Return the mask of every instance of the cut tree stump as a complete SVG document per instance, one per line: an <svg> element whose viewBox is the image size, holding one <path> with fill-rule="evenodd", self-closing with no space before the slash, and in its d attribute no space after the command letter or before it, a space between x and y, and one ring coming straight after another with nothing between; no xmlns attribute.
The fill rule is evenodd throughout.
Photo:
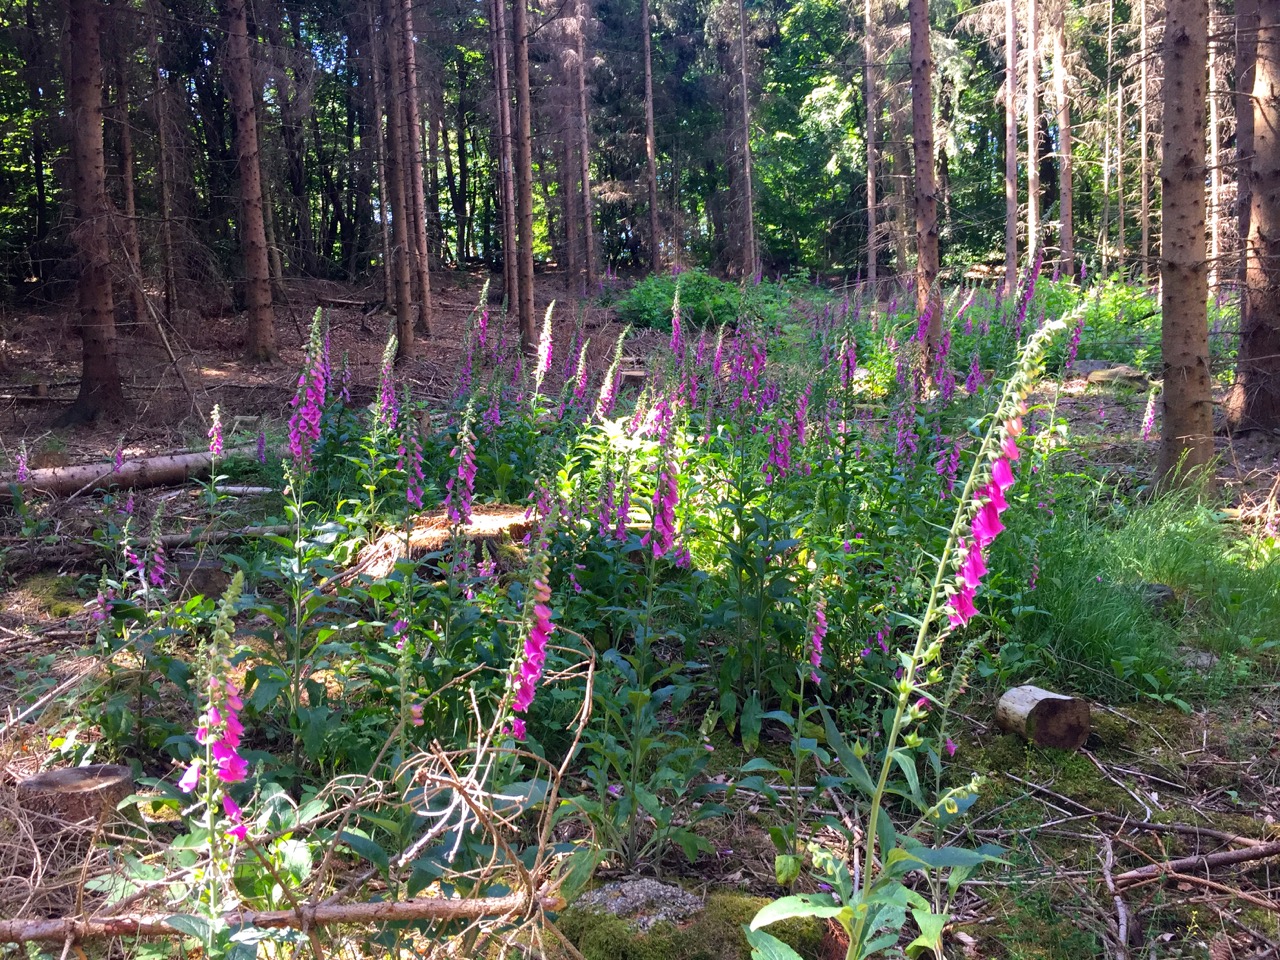
<svg viewBox="0 0 1280 960"><path fill-rule="evenodd" d="M340 583L349 584L362 575L379 580L390 576L398 562L407 559L413 560L441 550L448 544L452 535L452 526L445 510L435 510L411 517L407 538L405 529L388 530L360 551L356 563L338 578ZM532 525L526 517L527 507L515 505L488 504L473 506L470 522L459 530L460 537L474 544L489 543L495 545L510 541L520 541L530 530Z"/></svg>
<svg viewBox="0 0 1280 960"><path fill-rule="evenodd" d="M34 820L41 823L41 833L54 834L73 826L93 826L113 812L118 804L135 790L131 768L120 765L94 765L82 767L51 770L20 781L17 785L17 796L24 811Z"/></svg>
<svg viewBox="0 0 1280 960"><path fill-rule="evenodd" d="M1001 729L1019 735L1038 746L1074 751L1084 745L1090 733L1090 710L1088 701L1054 693L1032 685L1025 685L1010 689L1001 697L996 709L996 720Z"/></svg>

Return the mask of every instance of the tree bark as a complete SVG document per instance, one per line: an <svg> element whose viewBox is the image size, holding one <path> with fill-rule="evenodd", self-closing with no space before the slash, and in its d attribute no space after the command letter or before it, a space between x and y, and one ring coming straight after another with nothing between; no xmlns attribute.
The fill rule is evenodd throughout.
<svg viewBox="0 0 1280 960"><path fill-rule="evenodd" d="M864 0L864 73L867 116L866 123L867 165L866 183L867 203L867 282L872 295L872 306L873 312L878 301L877 279L878 251L876 232L877 228L877 181L879 144L877 138L877 123L879 111L878 87L875 74L875 42L873 8L873 0Z"/></svg>
<svg viewBox="0 0 1280 960"><path fill-rule="evenodd" d="M928 0L911 0L909 5L912 107L914 150L915 215L917 250L917 310L922 315L928 313L927 349L930 358L941 336L943 321L941 292L937 282L939 267L939 247L934 149L933 76Z"/></svg>
<svg viewBox="0 0 1280 960"><path fill-rule="evenodd" d="M742 273L743 277L754 277L758 269L758 258L754 222L754 205L750 126L750 112L746 39L746 18L744 0L738 0L739 51L740 69L742 160L743 198L744 202L742 220L743 234Z"/></svg>
<svg viewBox="0 0 1280 960"><path fill-rule="evenodd" d="M1228 402L1229 417L1236 428L1280 428L1280 9L1269 3L1260 3L1257 12L1257 33L1252 94L1253 155L1250 166L1250 229L1246 250L1246 293L1248 306L1242 323L1236 382Z"/></svg>
<svg viewBox="0 0 1280 960"><path fill-rule="evenodd" d="M74 166L73 194L78 222L73 234L81 269L77 289L81 316L82 372L78 397L58 421L61 426L95 419L123 408L124 403L116 352L116 338L107 227L113 212L106 192L103 136L101 30L99 0L69 0L68 38L64 46L64 64Z"/></svg>
<svg viewBox="0 0 1280 960"><path fill-rule="evenodd" d="M423 334L429 339L432 335L433 312L426 225L426 210L423 173L422 140L416 60L416 45L412 14L412 0L400 0L399 9L400 13L399 34L402 52L399 62L402 73L404 118L402 133L406 144L407 166L404 172L408 183L408 204L411 216L411 263L416 279L420 303L419 321Z"/></svg>
<svg viewBox="0 0 1280 960"><path fill-rule="evenodd" d="M384 36L387 57L387 121L386 172L390 196L394 260L395 304L398 359L411 359L415 353L412 299L411 261L413 241L408 223L411 207L405 181L408 166L403 97L398 90L395 78L403 76L398 64L402 51L395 24L400 15L398 0L383 0Z"/></svg>
<svg viewBox="0 0 1280 960"><path fill-rule="evenodd" d="M157 135L157 176L160 188L161 239L165 298L165 318L171 327L175 321L178 302L176 275L176 253L173 232L173 192L171 162L168 140L168 127L167 92L160 67L154 56L153 89Z"/></svg>
<svg viewBox="0 0 1280 960"><path fill-rule="evenodd" d="M1057 694L1032 685L1026 685L1010 689L1001 696L996 709L996 722L1001 729L1018 734L1038 746L1067 750L1076 750L1086 742L1090 732L1090 707L1088 701Z"/></svg>
<svg viewBox="0 0 1280 960"><path fill-rule="evenodd" d="M379 43L375 26L375 0L368 0L365 8L366 24L369 39L368 50L373 97L373 102L370 106L372 121L371 135L375 145L375 162L378 187L379 209L378 213L381 242L384 289L384 297L389 307L396 309L397 289L393 273L393 251L388 210L392 200L388 184L387 146L384 137L384 105L387 101L383 65L383 44Z"/></svg>
<svg viewBox="0 0 1280 960"><path fill-rule="evenodd" d="M1040 217L1039 137L1039 113L1038 90L1039 77L1038 38L1038 17L1037 0L1027 0L1026 49L1027 68L1026 85L1027 172L1028 190L1027 229L1027 254L1029 262L1034 262L1039 251Z"/></svg>
<svg viewBox="0 0 1280 960"><path fill-rule="evenodd" d="M516 139L516 170L515 183L517 214L517 289L513 300L518 318L522 349L531 353L535 348L538 335L537 320L534 313L533 224L533 191L531 121L531 102L527 0L513 0L513 21L517 124Z"/></svg>
<svg viewBox="0 0 1280 960"><path fill-rule="evenodd" d="M586 34L588 23L588 6L586 0L577 0L578 29L576 33L577 54L576 65L578 128L579 137L578 156L580 166L583 254L585 285L584 293L594 286L598 270L594 222L594 209L590 163L591 157L591 135L589 105L586 89Z"/></svg>
<svg viewBox="0 0 1280 960"><path fill-rule="evenodd" d="M516 208L512 158L513 135L512 130L508 57L509 40L506 24L506 0L490 0L490 17L498 127L497 136L499 175L499 203L502 219L503 293L514 313L518 281L516 265Z"/></svg>
<svg viewBox="0 0 1280 960"><path fill-rule="evenodd" d="M1260 0L1236 0L1235 22L1236 72L1237 89L1234 94L1234 110L1236 122L1237 206L1237 232L1240 249L1238 276L1243 285L1247 280L1247 244L1251 228L1251 181L1254 150L1254 114L1252 96L1256 75L1257 35ZM1245 325L1248 309L1248 295L1241 297L1241 326Z"/></svg>
<svg viewBox="0 0 1280 960"><path fill-rule="evenodd" d="M1148 63L1150 47L1148 35L1148 0L1140 0L1140 72L1139 76L1140 174L1141 272L1144 282L1150 275L1151 252L1150 233L1150 220L1151 178L1149 152L1149 82Z"/></svg>
<svg viewBox="0 0 1280 960"><path fill-rule="evenodd" d="M122 232L127 262L126 267L125 286L128 297L131 319L136 328L150 326L142 269L140 237L138 227L134 174L135 163L129 105L127 59L122 55L118 62L117 109L120 123L119 148L122 206Z"/></svg>
<svg viewBox="0 0 1280 960"><path fill-rule="evenodd" d="M1056 15L1054 33L1054 87L1056 100L1059 155L1059 221L1060 255L1063 277L1070 278L1075 277L1074 248L1073 135L1068 87L1068 71L1066 61L1066 5L1065 2Z"/></svg>
<svg viewBox="0 0 1280 960"><path fill-rule="evenodd" d="M1006 201L1004 294L1007 299L1016 293L1018 257L1017 248L1018 205L1017 140L1017 29L1015 0L1005 0L1005 58L1006 70L1004 96L1005 118L1005 197Z"/></svg>
<svg viewBox="0 0 1280 960"><path fill-rule="evenodd" d="M247 358L252 362L273 362L277 355L269 262L264 224L257 124L245 0L222 0L227 22L227 57L226 70L230 96L235 118L234 131L241 204L240 239L246 279L246 299L248 310L245 344Z"/></svg>
<svg viewBox="0 0 1280 960"><path fill-rule="evenodd" d="M456 59L458 87L458 98L456 110L456 137L458 152L458 195L455 199L454 205L457 224L456 255L459 269L464 269L468 258L470 219L468 209L469 185L469 161L468 157L466 92L468 80L466 54L460 50Z"/></svg>
<svg viewBox="0 0 1280 960"><path fill-rule="evenodd" d="M1211 384L1208 351L1206 250L1205 239L1205 122L1208 0L1168 0L1164 42L1164 95L1162 180L1164 213L1161 249L1162 310L1162 368L1164 412L1158 474L1163 483L1185 483L1213 456Z"/></svg>
<svg viewBox="0 0 1280 960"><path fill-rule="evenodd" d="M641 22L643 43L646 140L646 179L648 192L650 239L650 265L652 272L657 273L662 267L661 239L658 210L658 198L655 129L653 94L650 9L649 0L641 0Z"/></svg>
<svg viewBox="0 0 1280 960"><path fill-rule="evenodd" d="M1117 247L1117 268L1124 273L1127 257L1127 242L1124 176L1124 91L1123 77L1117 78L1116 89L1117 100L1116 105L1116 175L1118 218Z"/></svg>
<svg viewBox="0 0 1280 960"><path fill-rule="evenodd" d="M1221 199L1223 192L1223 181L1220 163L1219 98L1218 74L1219 70L1218 43L1215 29L1219 20L1210 8L1210 40L1208 48L1208 109L1209 175L1208 214L1209 224L1209 270L1208 283L1211 296L1218 286L1219 264L1221 253Z"/></svg>

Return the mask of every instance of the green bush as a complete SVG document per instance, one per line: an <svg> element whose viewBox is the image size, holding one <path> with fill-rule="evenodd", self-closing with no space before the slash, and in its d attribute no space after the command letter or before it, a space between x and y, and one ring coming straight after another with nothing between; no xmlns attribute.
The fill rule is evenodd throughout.
<svg viewBox="0 0 1280 960"><path fill-rule="evenodd" d="M718 325L738 319L742 305L742 297L738 287L714 277L701 270L693 269L674 277L668 274L653 274L634 286L617 306L621 318L636 327L670 331L673 305L678 283L680 290L682 319L697 326Z"/></svg>

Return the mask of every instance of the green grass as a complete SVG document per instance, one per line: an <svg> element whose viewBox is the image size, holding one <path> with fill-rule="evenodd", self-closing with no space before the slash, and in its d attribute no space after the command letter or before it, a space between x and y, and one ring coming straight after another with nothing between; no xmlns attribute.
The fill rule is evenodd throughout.
<svg viewBox="0 0 1280 960"><path fill-rule="evenodd" d="M1139 505L1100 494L1071 504L1060 503L1050 524L1037 538L1040 573L1037 590L1024 595L1023 611L1012 620L1006 643L994 657L1004 678L1024 682L1036 677L1065 689L1104 699L1166 698L1213 699L1238 691L1242 683L1263 683L1275 670L1275 653L1280 647L1280 557L1274 541L1246 535L1210 503L1185 495L1172 495ZM1159 609L1142 591L1150 583L1173 588L1173 600ZM1188 666L1189 650L1208 651L1220 659L1210 670ZM1038 518L1030 516L1026 533L1033 535Z"/></svg>

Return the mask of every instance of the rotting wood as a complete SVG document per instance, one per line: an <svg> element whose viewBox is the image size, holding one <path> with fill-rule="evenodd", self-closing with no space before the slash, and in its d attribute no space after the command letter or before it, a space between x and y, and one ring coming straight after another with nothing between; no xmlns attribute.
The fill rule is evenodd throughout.
<svg viewBox="0 0 1280 960"><path fill-rule="evenodd" d="M1118 889L1147 880L1198 869L1208 870L1216 867L1233 865L1265 859L1274 856L1280 856L1280 841L1240 849L1187 857L1141 867L1116 876L1114 881Z"/></svg>
<svg viewBox="0 0 1280 960"><path fill-rule="evenodd" d="M996 720L1001 729L1017 734L1038 746L1070 750L1076 750L1086 742L1090 732L1089 705L1087 701L1054 693L1032 685L1025 685L1010 689L1001 697L996 710Z"/></svg>
<svg viewBox="0 0 1280 960"><path fill-rule="evenodd" d="M360 551L356 563L338 578L340 583L347 584L362 576L380 579L391 575L397 562L418 557L443 549L454 534L454 528L444 510L435 510L412 517L408 530L400 529L390 530L377 538ZM522 539L531 527L523 505L474 505L470 522L458 530L459 536L470 542L497 542Z"/></svg>
<svg viewBox="0 0 1280 960"><path fill-rule="evenodd" d="M461 899L423 898L395 902L307 905L294 909L255 913L248 911L227 913L222 917L229 925L238 927L299 929L331 925L360 925L417 920L470 920L524 915L534 910L559 910L564 902L549 892L540 891L535 895L523 891L503 897ZM163 937L186 936L185 932L171 923L170 915L126 915L117 917L81 919L75 917L35 920L0 920L0 942L12 943L33 942L69 943L114 937Z"/></svg>
<svg viewBox="0 0 1280 960"><path fill-rule="evenodd" d="M11 500L13 488L18 487L27 493L37 493L58 496L69 496L80 491L143 488L179 484L209 475L214 459L208 451L183 454L173 454L125 460L118 471L112 462L106 462L31 470L29 479L21 483L12 475L0 477L0 502ZM224 450L223 459L233 455L257 455L257 445L245 445Z"/></svg>

